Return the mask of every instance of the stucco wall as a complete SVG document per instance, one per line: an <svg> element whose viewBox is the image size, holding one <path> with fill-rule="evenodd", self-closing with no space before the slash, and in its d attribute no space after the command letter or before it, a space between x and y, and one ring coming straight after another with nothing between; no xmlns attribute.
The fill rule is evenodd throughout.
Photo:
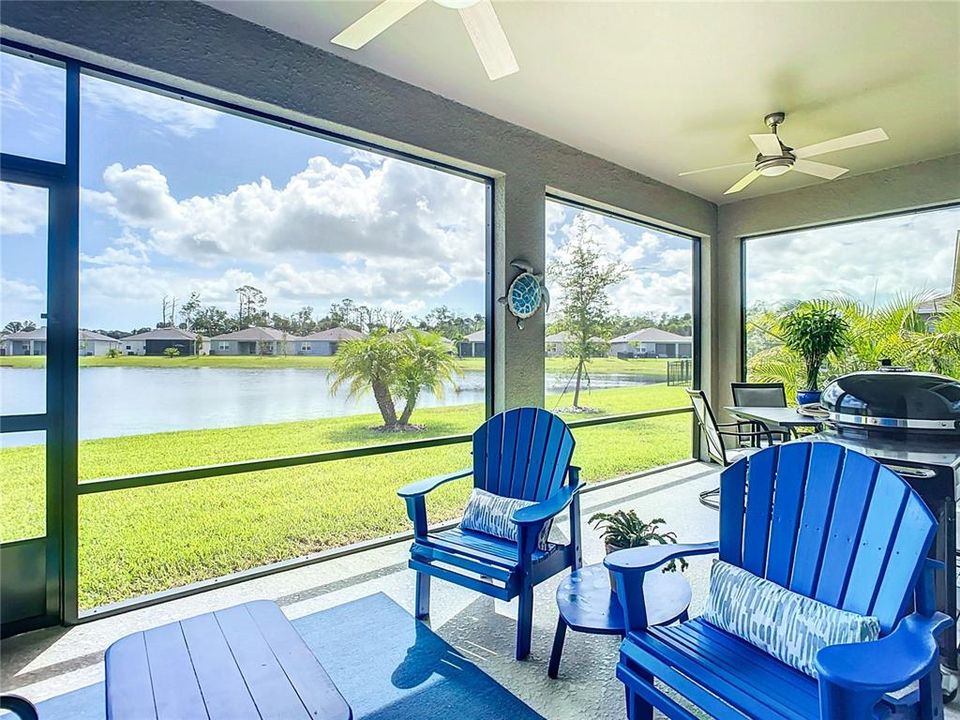
<svg viewBox="0 0 960 720"><path fill-rule="evenodd" d="M247 22L194 2L26 2L4 3L2 20L4 36L246 106L280 114L355 137L476 170L495 178L494 207L496 291L501 296L514 271L509 266L510 260L523 256L539 269L544 265L544 192L547 187L570 197L593 200L704 238L704 262L710 261L709 243L716 231L716 207L709 202L573 148ZM495 406L538 405L543 403L544 325L542 313L527 322L522 332L497 304L494 358L497 373ZM711 347L709 310L711 289L708 275L701 284L704 301L704 347ZM710 358L704 357L705 379L712 376Z"/></svg>
<svg viewBox="0 0 960 720"><path fill-rule="evenodd" d="M716 345L725 349L715 357L711 386L717 390L712 398L715 406L731 405L730 382L739 379L742 355L741 314L741 237L755 235L934 206L960 201L960 154L820 184L792 191L720 206L718 216L717 257L711 268L716 300L714 311Z"/></svg>

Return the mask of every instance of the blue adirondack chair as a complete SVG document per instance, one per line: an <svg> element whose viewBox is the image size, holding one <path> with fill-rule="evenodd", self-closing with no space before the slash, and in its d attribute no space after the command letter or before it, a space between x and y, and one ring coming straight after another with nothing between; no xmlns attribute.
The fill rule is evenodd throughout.
<svg viewBox="0 0 960 720"><path fill-rule="evenodd" d="M577 569L581 563L581 550L578 493L580 489L579 468L570 464L575 442L570 430L560 418L547 411L536 408L518 408L491 417L473 434L473 468L431 478L404 487L398 493L406 502L408 514L414 525L414 536L409 567L416 571L416 616L421 619L429 615L431 575L505 601L519 597L516 657L523 660L530 651L534 586L567 568ZM518 527L518 543L455 527L439 531L428 530L425 496L440 485L473 474L474 486L499 495L537 502L516 512L512 518ZM547 550L538 549L538 536L544 524L570 506L570 542L565 545L550 543Z"/></svg>
<svg viewBox="0 0 960 720"><path fill-rule="evenodd" d="M768 718L842 720L899 717L927 720L944 717L936 637L953 621L934 608L934 571L943 564L926 558L938 525L918 495L899 476L872 459L831 443L795 442L765 449L728 467L721 473L720 542L622 550L607 557L607 566L614 572L628 630L616 672L626 687L628 717L632 720L651 719L655 706L674 719L691 720L696 716L654 686L654 677L717 719ZM830 646L820 650L816 659L819 678L815 680L699 618L668 627L646 627L642 588L643 575L675 557L717 553L722 560L820 602L879 619L881 638L873 642ZM918 688L900 698L889 695L919 680Z"/></svg>

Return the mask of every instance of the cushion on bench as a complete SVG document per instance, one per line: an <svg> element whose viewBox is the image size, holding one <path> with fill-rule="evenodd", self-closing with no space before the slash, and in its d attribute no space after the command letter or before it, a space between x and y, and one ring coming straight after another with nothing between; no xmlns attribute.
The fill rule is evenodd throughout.
<svg viewBox="0 0 960 720"><path fill-rule="evenodd" d="M880 627L877 618L842 610L789 590L776 583L757 576L741 568L718 560L712 566L708 607L701 617L717 627L739 637L811 677L818 677L814 659L821 648L832 645L872 641L879 637Z"/></svg>

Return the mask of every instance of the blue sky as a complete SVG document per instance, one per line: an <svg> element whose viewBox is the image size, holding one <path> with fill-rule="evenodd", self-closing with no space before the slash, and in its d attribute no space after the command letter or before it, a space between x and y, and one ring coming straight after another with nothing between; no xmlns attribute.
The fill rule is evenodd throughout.
<svg viewBox="0 0 960 720"><path fill-rule="evenodd" d="M235 287L249 283L265 290L269 310L286 314L308 304L324 315L331 302L345 297L418 315L441 303L470 315L483 310L485 190L481 183L295 132L84 75L81 87L81 325L122 330L160 322L162 295L186 299L191 291L199 291L204 302L235 310ZM6 54L2 56L2 150L56 159L50 149L62 146L62 82L52 82L50 69ZM43 209L35 193L5 186L4 197L2 320L36 318L43 289Z"/></svg>

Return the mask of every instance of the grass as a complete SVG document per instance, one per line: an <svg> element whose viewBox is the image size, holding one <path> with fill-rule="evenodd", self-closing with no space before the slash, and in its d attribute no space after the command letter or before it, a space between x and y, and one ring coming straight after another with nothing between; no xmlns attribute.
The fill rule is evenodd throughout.
<svg viewBox="0 0 960 720"><path fill-rule="evenodd" d="M79 367L134 367L193 368L197 367L275 369L290 368L328 368L332 366L333 357L289 355L291 356L185 356L170 358L158 356L79 357ZM666 376L666 359L637 359L629 360L604 357L591 360L587 368L591 373L634 374L648 374ZM2 356L0 360L0 367L21 368L45 368L46 360L45 356ZM563 357L545 358L546 372L573 371L573 360ZM459 361L463 371L482 371L485 363L484 358L464 358Z"/></svg>
<svg viewBox="0 0 960 720"><path fill-rule="evenodd" d="M88 608L350 543L407 530L410 523L395 490L408 482L470 465L468 444L85 496L80 498L80 604ZM80 480L385 442L384 436L369 429L380 419L375 414L257 426L154 434L84 441L79 446ZM682 415L577 430L575 461L584 468L584 480L592 482L689 457L691 437L690 417ZM4 540L36 534L43 521L43 447L4 448L0 487L5 508ZM649 385L631 388L597 390L587 394L585 403L613 413L686 405L683 388ZM426 425L430 435L470 432L482 421L483 408L478 404L416 411L415 420ZM469 479L445 486L430 496L428 507L432 523L458 517L469 490ZM570 402L555 396L547 399L548 409Z"/></svg>

